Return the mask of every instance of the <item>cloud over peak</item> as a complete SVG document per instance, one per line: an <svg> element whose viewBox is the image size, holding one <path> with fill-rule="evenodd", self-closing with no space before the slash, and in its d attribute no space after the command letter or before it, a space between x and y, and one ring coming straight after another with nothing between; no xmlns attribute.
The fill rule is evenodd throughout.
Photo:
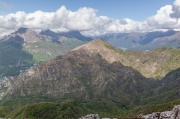
<svg viewBox="0 0 180 119"><path fill-rule="evenodd" d="M135 32L140 31L138 32L151 31L161 29L180 29L180 0L176 0L173 5L167 5L160 8L155 15L148 18L144 21L138 22L140 21L135 21L131 19L126 18L122 20L121 20L110 18L106 16L97 16L97 11L96 9L84 7L79 9L76 11L72 11L63 6L54 12L34 11L36 12L30 13L26 13L22 11L2 16L0 16L0 36L7 34L19 28L20 27L25 27L30 28L36 30L47 29L51 29L55 31L61 31L78 30L85 34L90 35L99 35L108 33L121 32Z"/></svg>

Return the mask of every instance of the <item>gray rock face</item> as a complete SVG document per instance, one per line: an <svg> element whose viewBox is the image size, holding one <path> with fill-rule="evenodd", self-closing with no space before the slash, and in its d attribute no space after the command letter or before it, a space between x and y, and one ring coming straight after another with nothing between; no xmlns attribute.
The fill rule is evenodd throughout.
<svg viewBox="0 0 180 119"><path fill-rule="evenodd" d="M142 116L143 115L139 116L139 118L150 119L180 119L180 105L177 105L173 107L175 108L172 109L172 111L158 112L154 112L151 114L144 115Z"/></svg>
<svg viewBox="0 0 180 119"><path fill-rule="evenodd" d="M83 117L79 118L80 119L100 119L99 115L97 114L91 114L87 115Z"/></svg>

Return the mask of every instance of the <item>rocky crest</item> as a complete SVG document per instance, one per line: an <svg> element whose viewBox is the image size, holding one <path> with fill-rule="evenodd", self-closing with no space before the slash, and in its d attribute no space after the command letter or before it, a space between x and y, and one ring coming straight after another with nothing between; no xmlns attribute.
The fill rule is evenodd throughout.
<svg viewBox="0 0 180 119"><path fill-rule="evenodd" d="M87 115L83 117L79 118L80 119L100 119L99 115L97 114L91 114Z"/></svg>
<svg viewBox="0 0 180 119"><path fill-rule="evenodd" d="M180 105L178 105L174 106L175 107L171 110L173 111L158 112L155 112L151 114L145 115L141 115L137 116L140 118L149 119L179 119L180 117Z"/></svg>
<svg viewBox="0 0 180 119"><path fill-rule="evenodd" d="M102 57L103 58L110 63L117 61L121 60L120 59L124 60L123 59L122 55L111 49L112 48L114 48L109 44L100 39L96 39L92 41L87 44L85 44L74 49L71 51L81 50L85 50L91 54L100 54Z"/></svg>
<svg viewBox="0 0 180 119"><path fill-rule="evenodd" d="M5 41L9 40L9 38L18 36L22 38L23 38L25 44L26 43L40 42L45 41L50 41L51 39L46 36L41 35L36 32L32 30L27 28L22 27L20 28L16 31L13 33L10 34L12 35L9 35L2 39L4 40L1 41Z"/></svg>

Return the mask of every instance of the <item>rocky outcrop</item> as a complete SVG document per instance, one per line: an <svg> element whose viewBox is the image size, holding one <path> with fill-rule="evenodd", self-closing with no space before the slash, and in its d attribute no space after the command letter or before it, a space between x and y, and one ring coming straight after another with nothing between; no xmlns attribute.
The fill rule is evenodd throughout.
<svg viewBox="0 0 180 119"><path fill-rule="evenodd" d="M91 114L87 115L83 117L79 118L80 119L100 119L99 115L97 114Z"/></svg>
<svg viewBox="0 0 180 119"><path fill-rule="evenodd" d="M139 118L150 119L180 119L180 105L176 105L175 107L174 105L174 109L173 107L172 111L158 112L154 112L151 114L144 115L140 115L138 116Z"/></svg>
<svg viewBox="0 0 180 119"><path fill-rule="evenodd" d="M0 80L0 102L1 100L5 94L6 92L6 91L11 84L12 80L13 82L14 77L5 77L1 79Z"/></svg>
<svg viewBox="0 0 180 119"><path fill-rule="evenodd" d="M9 87L10 83L10 80L8 80L12 77L7 78L7 77L2 78L4 79L0 79L0 90L4 88L5 88Z"/></svg>

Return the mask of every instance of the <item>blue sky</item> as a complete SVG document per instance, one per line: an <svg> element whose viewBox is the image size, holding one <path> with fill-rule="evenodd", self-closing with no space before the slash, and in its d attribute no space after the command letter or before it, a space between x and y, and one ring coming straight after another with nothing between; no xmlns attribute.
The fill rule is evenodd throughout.
<svg viewBox="0 0 180 119"><path fill-rule="evenodd" d="M100 35L110 33L135 32L165 31L170 30L180 30L180 0L0 0L0 37L10 33L16 30L20 27L26 27L38 31L46 29L50 29L56 32L63 32L72 30L76 30L80 31L83 35Z"/></svg>
<svg viewBox="0 0 180 119"><path fill-rule="evenodd" d="M82 7L90 7L95 9L98 10L97 14L100 15L107 16L113 18L119 19L128 18L140 21L144 20L148 17L154 15L159 8L165 5L169 5L173 4L174 0L0 0L0 2L5 2L11 7L7 9L0 9L2 14L13 13L14 13L18 11L25 11L26 13L30 13L35 11L40 10L47 12L53 12L57 10L59 8L64 5L68 9L75 11Z"/></svg>

